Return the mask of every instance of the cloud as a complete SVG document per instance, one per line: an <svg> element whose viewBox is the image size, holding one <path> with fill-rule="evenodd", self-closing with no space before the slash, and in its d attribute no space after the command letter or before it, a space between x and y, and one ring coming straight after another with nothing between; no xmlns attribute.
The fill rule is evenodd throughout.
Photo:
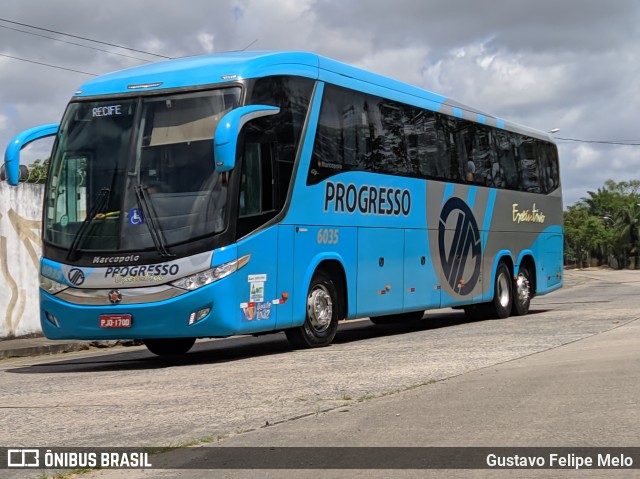
<svg viewBox="0 0 640 479"><path fill-rule="evenodd" d="M2 17L26 23L172 57L241 49L257 40L251 49L312 51L426 88L506 119L544 130L560 128L559 137L611 140L640 140L637 127L640 104L640 3L630 0L587 2L580 0L493 0L489 3L475 0L410 0L351 2L340 0L245 0L176 2L168 0L111 1L98 3L57 0L54 6L46 0L4 0ZM0 143L5 144L12 135L33 125L58 121L70 96L90 76L58 70L0 57ZM137 58L127 58L0 28L0 53L98 74L129 67L158 57L69 38L65 39ZM566 203L571 203L611 178L617 180L640 178L639 147L614 147L559 142Z"/></svg>

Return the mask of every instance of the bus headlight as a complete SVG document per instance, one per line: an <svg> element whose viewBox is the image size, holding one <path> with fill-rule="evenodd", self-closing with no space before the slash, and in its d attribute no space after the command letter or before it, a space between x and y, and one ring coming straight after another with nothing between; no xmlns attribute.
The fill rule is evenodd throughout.
<svg viewBox="0 0 640 479"><path fill-rule="evenodd" d="M185 277L171 283L173 286L190 291L192 291L221 279L231 274L246 265L249 261L251 255L247 255L238 259L215 267L208 270Z"/></svg>
<svg viewBox="0 0 640 479"><path fill-rule="evenodd" d="M46 277L41 274L39 278L40 287L50 294L56 294L68 288L70 286L58 282Z"/></svg>

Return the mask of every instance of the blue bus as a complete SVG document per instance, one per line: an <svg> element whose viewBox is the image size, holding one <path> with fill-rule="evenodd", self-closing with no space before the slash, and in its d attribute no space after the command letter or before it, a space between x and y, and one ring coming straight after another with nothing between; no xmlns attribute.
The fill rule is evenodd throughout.
<svg viewBox="0 0 640 479"><path fill-rule="evenodd" d="M557 148L547 134L510 123L437 94L306 52L239 52L173 60L112 73L86 82L73 96L60 123L34 128L15 136L5 152L5 174L10 184L18 184L20 149L40 137L55 136L44 196L40 301L42 330L49 339L142 339L150 351L161 356L187 353L197 339L284 331L294 348L319 347L332 343L340 320L368 317L377 324L420 320L427 309L454 307L477 319L527 314L531 299L562 286L562 205Z"/></svg>

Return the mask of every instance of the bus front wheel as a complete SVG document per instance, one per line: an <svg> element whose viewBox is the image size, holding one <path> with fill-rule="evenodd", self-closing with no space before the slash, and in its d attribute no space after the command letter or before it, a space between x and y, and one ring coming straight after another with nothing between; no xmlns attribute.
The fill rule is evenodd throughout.
<svg viewBox="0 0 640 479"><path fill-rule="evenodd" d="M194 344L196 340L195 338L164 338L160 339L146 339L142 341L151 353L160 356L177 356L185 354L189 351Z"/></svg>
<svg viewBox="0 0 640 479"><path fill-rule="evenodd" d="M336 285L333 279L323 271L317 271L312 278L309 288L306 301L306 313L305 320L302 326L286 330L285 333L289 341L294 348L310 348L326 346L332 342L337 331L339 316L341 309Z"/></svg>
<svg viewBox="0 0 640 479"><path fill-rule="evenodd" d="M464 306L464 310L467 317L472 320L481 320L494 318L501 319L509 317L511 313L513 300L512 291L512 281L509 269L504 262L500 262L498 265L494 282L494 295L493 300L487 303L475 304Z"/></svg>
<svg viewBox="0 0 640 479"><path fill-rule="evenodd" d="M492 316L499 319L503 319L510 316L512 307L512 281L509 269L504 262L500 262L496 271L496 274L494 286L494 297L492 303L490 303Z"/></svg>

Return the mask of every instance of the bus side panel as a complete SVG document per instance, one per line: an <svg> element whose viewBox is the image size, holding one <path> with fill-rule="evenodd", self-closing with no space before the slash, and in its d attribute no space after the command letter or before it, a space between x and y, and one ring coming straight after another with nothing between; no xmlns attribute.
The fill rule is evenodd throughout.
<svg viewBox="0 0 640 479"><path fill-rule="evenodd" d="M486 242L485 253L489 258L495 258L501 250L509 250L514 261L514 274L516 274L525 252L529 251L535 264L536 294L544 294L562 286L562 247L563 243L562 212L562 201L559 192L548 195L540 195L521 192L498 190L494 213ZM495 271L486 271L484 275L485 282L489 282L487 290L494 288L492 282Z"/></svg>
<svg viewBox="0 0 640 479"><path fill-rule="evenodd" d="M360 228L358 232L358 259L357 312L358 316L375 316L402 312L404 281L403 275L404 263L404 230L398 229L376 228Z"/></svg>
<svg viewBox="0 0 640 479"><path fill-rule="evenodd" d="M563 238L561 228L557 226L548 228L538 239L534 244L532 249L537 252L538 260L536 264L536 271L537 283L536 294L542 295L554 291L562 286L563 270Z"/></svg>
<svg viewBox="0 0 640 479"><path fill-rule="evenodd" d="M441 269L439 261L434 261L429 248L428 234L434 234L434 231L407 229L405 233L404 285L404 304L403 311L408 312L423 309L432 309L440 307L440 297L441 289L439 285L437 269Z"/></svg>
<svg viewBox="0 0 640 479"><path fill-rule="evenodd" d="M238 243L238 258L250 254L251 258L247 265L234 274L238 276L240 303L238 310L237 317L239 321L237 332L239 334L269 331L276 329L277 313L277 307L273 305L273 300L280 297L277 287L278 262L276 261L278 250L278 227L274 226L246 238Z"/></svg>
<svg viewBox="0 0 640 479"><path fill-rule="evenodd" d="M294 252L295 230L294 226L278 225L277 286L276 297L281 303L273 307L278 310L277 315L276 329L283 329L291 327L293 322L293 301L289 299L294 290Z"/></svg>
<svg viewBox="0 0 640 479"><path fill-rule="evenodd" d="M430 241L432 251L438 252L433 256L440 266L437 272L440 280L441 292L441 307L448 307L480 303L485 285L483 279L485 275L483 266L486 261L486 231L492 218L495 196L490 190L471 186L447 183L430 182L429 199L432 206L429 212L428 225L433 231Z"/></svg>

